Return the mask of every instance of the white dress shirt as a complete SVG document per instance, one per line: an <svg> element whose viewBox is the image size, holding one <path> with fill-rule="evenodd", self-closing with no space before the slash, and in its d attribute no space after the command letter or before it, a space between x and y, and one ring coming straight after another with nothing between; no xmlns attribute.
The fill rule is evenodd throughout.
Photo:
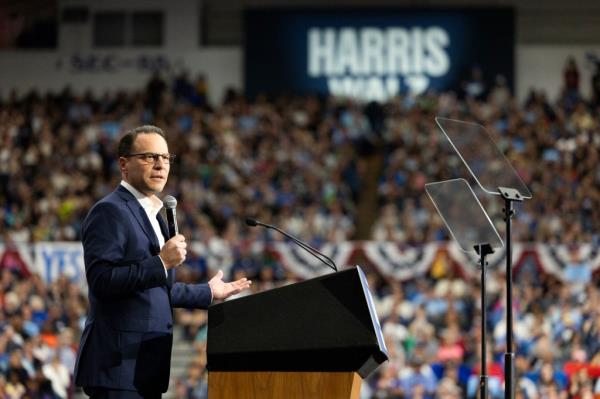
<svg viewBox="0 0 600 399"><path fill-rule="evenodd" d="M160 249L164 246L165 242L157 217L158 214L163 206L162 202L156 195L148 197L136 189L126 181L122 180L120 184L128 190L138 201L146 213L148 217L158 241ZM165 274L167 270L162 259L159 257L165 268Z"/></svg>

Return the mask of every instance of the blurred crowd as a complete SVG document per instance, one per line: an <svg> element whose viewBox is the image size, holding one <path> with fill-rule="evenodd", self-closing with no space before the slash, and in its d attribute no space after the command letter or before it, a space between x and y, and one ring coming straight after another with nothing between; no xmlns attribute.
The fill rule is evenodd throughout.
<svg viewBox="0 0 600 399"><path fill-rule="evenodd" d="M473 398L478 396L481 365L481 325L480 286L449 274L439 279L426 279L404 283L390 282L378 296L377 306L391 360L378 371L378 375L369 382L369 395L376 398ZM600 291L596 286L582 286L559 282L530 268L521 272L514 293L514 328L516 383L516 398L594 398L600 396L600 314L598 310ZM505 286L502 275L489 279L487 290L487 362L489 394L491 398L504 398L504 355L506 351Z"/></svg>
<svg viewBox="0 0 600 399"><path fill-rule="evenodd" d="M435 116L478 122L487 127L535 197L518 206L514 226L514 240L554 243L599 243L600 210L600 78L590 99L581 96L576 63L569 61L565 68L563 93L555 102L534 89L522 105L511 94L502 76L488 86L476 72L460 92L401 96L385 104L361 104L349 100L308 96L259 97L251 101L231 89L218 106L210 103L204 78L189 79L184 73L169 83L156 74L141 91L78 95L67 89L60 93L11 94L0 99L0 236L8 249L12 243L79 240L82 221L92 204L119 184L115 144L122 132L142 124L157 124L168 133L170 151L177 155L166 191L179 199L180 230L188 239L216 248L224 243L235 249L234 273L255 278L253 293L295 280L276 260L252 250L254 242L281 239L265 231L243 227L246 215L279 226L314 245L357 239L391 240L415 245L449 237L424 191L424 183L469 175L434 123ZM364 398L437 398L476 397L479 383L480 312L478 285L449 271L406 282L385 281L374 271L369 275L391 360L362 385ZM560 282L525 266L517 280L515 311L516 362L519 398L588 398L600 395L600 297L597 287ZM64 398L73 394L71 379L75 350L86 314L86 294L63 277L49 286L30 273L17 256L0 258L0 398ZM175 384L177 397L202 398L206 396L206 312L178 310L177 317L196 353L186 375ZM504 297L501 280L489 286L489 384L492 397L503 397ZM204 281L213 270L192 254L188 266L178 271L182 280ZM368 236L357 237L356 227L364 202L379 209ZM501 231L501 205L490 199L484 204ZM364 179L379 164L377 182ZM364 195L371 195L375 202L364 201Z"/></svg>
<svg viewBox="0 0 600 399"><path fill-rule="evenodd" d="M48 285L35 274L29 274L23 269L11 269L3 267L0 273L0 302L2 311L0 313L0 397L4 399L31 398L41 398L48 399L72 397L74 390L72 378L76 355L76 349L87 313L87 297L80 287L72 283L65 276Z"/></svg>
<svg viewBox="0 0 600 399"><path fill-rule="evenodd" d="M81 222L93 202L113 189L119 181L115 144L122 132L141 124L154 123L168 132L170 151L178 157L172 169L167 191L179 198L182 228L189 240L225 239L243 251L245 239L253 234L242 226L246 215L278 225L315 244L358 239L392 240L416 244L447 238L424 190L424 183L455 177L470 177L433 120L439 116L484 124L535 197L517 209L515 239L523 241L576 243L598 240L594 227L600 225L600 174L598 170L599 122L599 94L585 100L579 92L577 66L571 61L565 69L564 90L558 101L550 101L541 90L533 90L522 105L511 94L502 76L489 88L475 72L471 81L465 82L465 92L400 96L384 104L363 104L340 99L305 96L281 96L273 100L258 96L253 102L231 89L216 107L207 102L206 83L202 78L192 81L182 74L169 85L156 74L143 91L100 95L75 95L67 89L58 94L31 93L20 97L14 92L0 101L0 229L16 242L79 240ZM377 220L367 221L373 229L357 238L355 226L362 212L359 205L379 208ZM372 167L379 181L374 189L364 177ZM488 201L488 213L498 217L501 206L495 201ZM375 191L377 202L360 202ZM382 167L372 161L374 157L383 157Z"/></svg>
<svg viewBox="0 0 600 399"><path fill-rule="evenodd" d="M194 85L182 78L177 80L173 90L167 88L157 75L149 84L146 91L137 93L120 93L98 97L73 95L67 90L57 95L31 93L23 98L9 97L0 105L0 198L5 205L0 209L1 228L7 230L13 241L74 240L79 239L81 222L93 202L115 188L120 178L116 158L116 143L121 132L142 124L156 124L167 132L171 152L177 156L166 191L178 197L183 232L189 240L202 240L217 235L234 242L240 239L240 225L246 216L256 217L266 222L284 222L317 241L331 240L340 241L352 237L352 223L359 187L358 158L349 133L339 125L339 112L324 114L323 104L314 98L289 97L270 102L263 98L251 103L232 90L221 105L214 108L206 104Z"/></svg>
<svg viewBox="0 0 600 399"><path fill-rule="evenodd" d="M385 279L373 271L367 274L390 359L362 384L361 399L424 398L477 398L479 393L481 362L481 292L478 282L466 280L451 267L443 267L417 279L402 282ZM550 275L540 274L533 261L525 264L515 276L513 311L516 399L539 399L600 398L600 290L596 285L560 281ZM502 273L493 272L488 278L486 291L487 309L487 356L488 386L490 398L504 398L504 358L506 350L506 297L505 282ZM188 341L193 345L195 352L185 375L177 380L174 388L179 398L207 398L206 348L207 315L204 311L177 310L178 320ZM291 283L289 278L277 279L271 274L263 274L257 280L254 292Z"/></svg>
<svg viewBox="0 0 600 399"><path fill-rule="evenodd" d="M443 239L447 234L425 193L424 183L462 177L470 180L473 187L477 185L435 123L435 116L482 123L533 194L533 198L518 205L513 237L518 241L572 244L586 242L599 243L600 209L600 66L594 78L595 85L591 100L584 99L579 90L579 74L575 62L570 59L565 68L563 90L557 102L548 99L543 90L532 90L524 103L520 104L511 95L502 76L497 78L494 85L487 88L482 80L475 86L481 89L482 94L458 96L454 93L427 94L417 98L408 97L400 98L385 105L380 130L385 150L385 164L378 190L381 213L373 228L372 239L397 241L415 244ZM503 232L502 202L484 195L479 196L499 231Z"/></svg>

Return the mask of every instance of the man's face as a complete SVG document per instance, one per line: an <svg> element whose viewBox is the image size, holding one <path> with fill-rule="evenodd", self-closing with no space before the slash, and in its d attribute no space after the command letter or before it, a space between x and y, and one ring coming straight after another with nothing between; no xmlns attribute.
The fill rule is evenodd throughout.
<svg viewBox="0 0 600 399"><path fill-rule="evenodd" d="M148 164L143 158L145 157L134 156L125 158L123 157L119 159L119 164L124 180L126 181L139 191L148 196L161 192L166 184L170 168L170 164L160 158ZM131 153L145 153L168 154L168 146L164 138L158 134L152 133L142 133L137 136L132 146Z"/></svg>

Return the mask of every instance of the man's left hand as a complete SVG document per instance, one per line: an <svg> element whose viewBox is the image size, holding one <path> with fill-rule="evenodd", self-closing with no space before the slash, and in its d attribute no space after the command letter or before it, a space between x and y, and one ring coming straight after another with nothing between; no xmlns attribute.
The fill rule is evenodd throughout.
<svg viewBox="0 0 600 399"><path fill-rule="evenodd" d="M217 274L213 278L209 280L208 284L212 292L213 300L218 299L225 299L232 295L236 294L250 287L251 281L246 278L243 278L236 281L227 283L222 280L223 276L223 272L220 269Z"/></svg>

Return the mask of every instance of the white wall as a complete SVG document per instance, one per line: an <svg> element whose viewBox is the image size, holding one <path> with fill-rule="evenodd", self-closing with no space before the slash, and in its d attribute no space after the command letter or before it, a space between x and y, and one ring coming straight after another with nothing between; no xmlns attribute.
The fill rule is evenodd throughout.
<svg viewBox="0 0 600 399"><path fill-rule="evenodd" d="M556 100L562 90L563 76L563 70L567 59L572 55L576 60L580 74L580 91L585 98L591 98L591 77L594 72L594 67L586 58L586 54L595 54L600 60L600 44L596 45L518 45L516 51L516 63L515 67L516 77L516 96L521 100L525 99L531 87L543 88L551 101Z"/></svg>
<svg viewBox="0 0 600 399"><path fill-rule="evenodd" d="M89 22L82 24L59 24L59 47L56 51L48 52L27 51L13 52L0 51L0 94L5 95L10 89L17 89L21 94L33 88L56 91L69 84L77 93L89 89L101 94L108 90L141 88L149 78L149 69L137 65L142 58L154 59L158 57L170 65L170 75L187 68L191 76L201 73L207 76L211 101L219 103L226 87L243 88L243 49L239 46L203 48L199 46L202 0L102 0L59 0L60 9L70 6L83 6L89 9ZM580 68L582 94L588 98L590 94L590 78L593 71L591 63L585 60L585 54L591 52L600 56L600 42L596 45L535 45L521 44L516 47L515 84L516 94L519 100L523 100L531 87L544 88L550 99L555 100L560 93L562 82L562 71L566 60L571 54L575 57ZM92 25L94 12L107 10L118 11L149 10L162 10L164 14L164 46L139 48L127 47L115 49L97 49L93 48ZM114 68L110 71L97 66L90 68L77 68L72 62L77 59L89 62L93 57L100 63L110 61Z"/></svg>
<svg viewBox="0 0 600 399"><path fill-rule="evenodd" d="M140 56L154 57L161 56L174 66L174 70L188 69L193 77L197 73L204 73L208 79L210 96L213 102L219 102L227 87L243 88L243 50L238 47L202 48L195 46L191 49L181 50L174 48L138 50L130 49L109 51L103 50L40 52L27 51L15 52L0 52L0 93L5 94L13 88L22 93L34 88L44 91L58 91L68 84L76 91L91 89L98 93L121 88L130 89L140 89L146 82L149 76L149 71L141 71L134 65ZM593 70L591 63L586 60L586 53L594 53L600 57L600 44L591 46L543 45L518 45L516 51L516 93L519 100L523 100L531 87L544 89L552 101L559 96L562 84L562 72L567 58L572 55L576 58L580 72L581 92L586 97L590 97L590 81ZM71 65L74 54L79 54L84 60L95 54L99 59L109 57L123 64L114 71L79 71Z"/></svg>
<svg viewBox="0 0 600 399"><path fill-rule="evenodd" d="M163 64L168 64L170 68L161 68L163 76L169 78L183 70L189 71L191 79L201 72L208 79L210 101L220 102L225 89L229 87L242 88L242 61L240 47L200 47L200 0L194 0L105 0L101 2L93 0L60 0L58 8L73 7L86 7L90 13L86 23L59 23L58 48L54 51L0 51L0 94L5 94L15 88L20 94L36 88L41 91L60 91L68 84L76 93L90 89L97 94L120 89L138 89L143 87L151 74L151 67L141 65L143 60L161 60ZM128 13L142 10L163 11L163 46L137 47L127 46L108 49L99 49L93 47L93 17L97 11L120 11ZM101 67L109 63L111 68ZM88 66L82 68L82 62Z"/></svg>
<svg viewBox="0 0 600 399"><path fill-rule="evenodd" d="M159 56L170 63L175 71L187 69L192 77L201 72L208 78L211 101L220 101L225 89L231 86L238 88L242 88L242 62L240 48L199 48L194 50L180 53L172 51L130 50L106 51L90 51L78 53L81 59L89 61L93 55L98 60L113 60L113 64L117 66L114 71L108 71L97 68L82 71L72 65L74 53L61 55L55 52L0 52L0 91L4 96L10 90L15 89L22 94L32 89L43 91L58 91L68 85L77 93L90 89L98 94L119 89L138 89L144 86L150 75L149 71L135 66L142 56L152 60Z"/></svg>

